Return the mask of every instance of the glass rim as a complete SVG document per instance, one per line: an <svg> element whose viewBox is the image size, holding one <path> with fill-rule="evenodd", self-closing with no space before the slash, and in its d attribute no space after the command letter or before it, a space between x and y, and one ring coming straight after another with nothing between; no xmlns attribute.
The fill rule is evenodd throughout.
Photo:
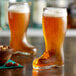
<svg viewBox="0 0 76 76"><path fill-rule="evenodd" d="M51 16L57 16L55 17L62 16L67 16L67 8L63 7L44 7L43 10L43 15L46 15L44 14Z"/></svg>
<svg viewBox="0 0 76 76"><path fill-rule="evenodd" d="M43 7L49 9L53 8L58 9L56 8L63 9L68 9L65 7Z"/></svg>
<svg viewBox="0 0 76 76"><path fill-rule="evenodd" d="M28 2L9 2L9 5L29 5Z"/></svg>
<svg viewBox="0 0 76 76"><path fill-rule="evenodd" d="M9 3L8 10L9 11L11 11L21 13L26 13L30 12L30 8L28 3L26 2L11 2L13 3Z"/></svg>
<svg viewBox="0 0 76 76"><path fill-rule="evenodd" d="M65 7L45 7L44 6L43 11L53 9L57 9L60 10L58 9L62 10L66 10L67 12L67 8Z"/></svg>

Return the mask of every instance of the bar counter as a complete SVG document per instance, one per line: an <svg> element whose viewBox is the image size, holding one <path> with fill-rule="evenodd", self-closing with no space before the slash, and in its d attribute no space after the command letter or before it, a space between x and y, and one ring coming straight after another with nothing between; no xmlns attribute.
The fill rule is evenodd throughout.
<svg viewBox="0 0 76 76"><path fill-rule="evenodd" d="M23 68L9 69L0 70L0 76L76 76L76 37L67 37L65 38L64 47L64 68L60 70L52 70L38 71L34 71L32 68L32 62L34 58L38 57L43 53L45 48L44 44L44 40L43 37L29 37L27 38L29 42L30 43L35 46L36 46L38 50L37 51L37 56L36 57L34 56L27 56L13 55L11 59L23 65L25 67ZM9 44L9 39L11 38L7 37L0 37L0 44L10 45Z"/></svg>

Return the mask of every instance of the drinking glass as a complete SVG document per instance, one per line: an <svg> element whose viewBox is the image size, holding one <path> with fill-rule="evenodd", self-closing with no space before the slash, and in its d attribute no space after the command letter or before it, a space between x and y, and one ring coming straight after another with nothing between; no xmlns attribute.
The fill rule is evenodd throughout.
<svg viewBox="0 0 76 76"><path fill-rule="evenodd" d="M33 62L33 68L36 69L48 69L52 67L62 67L64 64L63 46L64 39L67 25L67 13L66 8L59 8L47 7L43 9L43 13L42 22L43 31L45 43L45 50L43 54L43 55L38 58L36 58Z"/></svg>
<svg viewBox="0 0 76 76"><path fill-rule="evenodd" d="M16 2L14 3L9 3L8 14L9 25L11 34L10 43L10 47L13 48L14 48L14 53L17 53L27 55L36 55L36 50L37 52L36 48L28 43L26 37L29 20L30 14L30 9L28 3L22 2Z"/></svg>

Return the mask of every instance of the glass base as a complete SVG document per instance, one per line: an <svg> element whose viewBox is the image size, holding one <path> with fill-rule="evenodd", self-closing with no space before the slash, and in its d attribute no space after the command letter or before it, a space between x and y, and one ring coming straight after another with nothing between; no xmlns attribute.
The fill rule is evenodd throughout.
<svg viewBox="0 0 76 76"><path fill-rule="evenodd" d="M17 52L13 52L13 54L18 54L30 56L31 55L36 55L33 51L33 53L26 52L16 51Z"/></svg>
<svg viewBox="0 0 76 76"><path fill-rule="evenodd" d="M40 66L36 67L33 66L33 70L37 70L39 71L46 70L50 70L48 69L53 70L60 70L65 67L64 66L64 65L59 66L57 65L50 65L41 67Z"/></svg>

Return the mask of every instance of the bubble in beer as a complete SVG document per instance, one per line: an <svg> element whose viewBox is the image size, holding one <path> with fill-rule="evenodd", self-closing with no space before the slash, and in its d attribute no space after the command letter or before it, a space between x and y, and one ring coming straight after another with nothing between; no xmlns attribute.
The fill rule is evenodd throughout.
<svg viewBox="0 0 76 76"><path fill-rule="evenodd" d="M43 14L44 16L53 17L60 17L67 16L67 13L65 12L67 12L66 9L67 8L47 8L49 9L45 8L46 9ZM49 11L48 12L48 10L49 10Z"/></svg>
<svg viewBox="0 0 76 76"><path fill-rule="evenodd" d="M26 3L25 5L12 5L8 10L8 11L20 13L29 13L30 11L29 7Z"/></svg>

